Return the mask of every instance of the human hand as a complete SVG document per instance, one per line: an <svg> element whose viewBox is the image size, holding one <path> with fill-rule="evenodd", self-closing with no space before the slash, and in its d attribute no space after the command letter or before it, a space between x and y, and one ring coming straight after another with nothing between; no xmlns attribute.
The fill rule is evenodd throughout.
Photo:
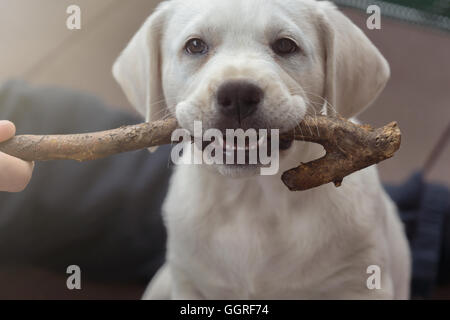
<svg viewBox="0 0 450 320"><path fill-rule="evenodd" d="M27 162L22 160L0 152L0 191L17 192L23 191L28 184L31 178L34 166L34 162ZM15 135L16 128L12 122L4 120L0 120L0 142L6 141Z"/></svg>

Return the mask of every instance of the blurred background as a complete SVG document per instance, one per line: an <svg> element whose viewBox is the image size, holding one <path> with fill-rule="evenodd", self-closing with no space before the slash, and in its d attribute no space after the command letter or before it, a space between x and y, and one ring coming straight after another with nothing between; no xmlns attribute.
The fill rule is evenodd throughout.
<svg viewBox="0 0 450 320"><path fill-rule="evenodd" d="M340 0L336 1L348 17L365 32L391 64L392 77L382 95L370 109L360 116L361 120L378 127L392 121L398 121L403 133L403 141L401 149L394 159L384 162L380 166L380 174L384 183L401 183L415 171L420 170L450 121L450 3L446 0L429 0L355 1ZM96 95L113 108L120 108L134 113L119 87L112 78L111 68L115 59L159 1L149 0L0 0L0 80L21 79L37 86L55 86L69 88ZM33 268L14 269L2 268L0 264L0 298L139 298L145 285L112 285L89 283L79 292L69 292L65 286L65 278L46 271ZM430 181L437 182L450 186L450 148L447 147L426 178ZM82 11L82 29L71 31L64 26L67 18L66 9L71 3L80 6ZM379 4L382 9L381 30L368 30L366 26L368 15L365 10L369 4ZM443 291L439 297L449 297Z"/></svg>

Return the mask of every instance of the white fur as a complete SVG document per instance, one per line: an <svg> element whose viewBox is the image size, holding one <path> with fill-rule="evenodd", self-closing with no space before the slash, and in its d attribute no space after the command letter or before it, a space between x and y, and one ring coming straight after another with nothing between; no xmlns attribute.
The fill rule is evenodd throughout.
<svg viewBox="0 0 450 320"><path fill-rule="evenodd" d="M409 296L410 261L408 245L394 205L382 189L375 166L346 177L341 188L328 185L298 193L291 193L281 182L280 175L285 170L321 156L324 150L318 145L297 142L281 155L280 174L271 177L255 175L256 171L223 165L214 167L182 165L176 168L164 207L165 220L168 231L168 247L167 262L154 278L144 297L150 299L329 299L393 298L405 299ZM264 101L253 118L255 125L288 130L306 114L319 112L327 101L328 112L335 111L349 118L362 111L377 97L389 78L389 65L365 35L330 3L307 0L174 0L163 2L131 41L114 66L114 75L135 107L153 121L173 113L182 126L192 130L193 120L201 120L205 128L220 126L221 119L215 99L217 88L226 81L238 78L253 82L265 91ZM279 57L272 52L270 44L280 37L291 37L302 47L302 52L288 57ZM210 50L206 56L189 56L183 50L185 42L191 37L199 37L207 42ZM381 290L368 290L366 269L371 265L381 266Z"/></svg>

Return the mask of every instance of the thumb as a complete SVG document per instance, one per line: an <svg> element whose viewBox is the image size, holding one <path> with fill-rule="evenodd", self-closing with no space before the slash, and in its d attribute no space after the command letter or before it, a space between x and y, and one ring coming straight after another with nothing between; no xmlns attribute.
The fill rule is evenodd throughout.
<svg viewBox="0 0 450 320"><path fill-rule="evenodd" d="M8 140L14 136L16 131L15 125L11 122L6 120L0 120L0 142L2 142Z"/></svg>

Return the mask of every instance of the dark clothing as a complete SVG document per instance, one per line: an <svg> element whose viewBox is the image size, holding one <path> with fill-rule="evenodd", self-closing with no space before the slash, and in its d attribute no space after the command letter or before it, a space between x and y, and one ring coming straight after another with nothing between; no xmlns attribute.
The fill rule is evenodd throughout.
<svg viewBox="0 0 450 320"><path fill-rule="evenodd" d="M115 156L101 160L83 163L72 161L37 162L30 184L24 192L16 194L0 193L0 264L16 263L31 264L62 270L72 264L79 265L86 277L133 281L147 281L164 261L166 236L161 217L161 206L167 190L170 175L168 147L163 147L153 154L145 150ZM19 82L8 82L0 88L0 119L12 120L17 128L17 134L59 134L85 132L109 129L143 121L136 116L107 108L95 97L63 89L48 88L36 89Z"/></svg>
<svg viewBox="0 0 450 320"><path fill-rule="evenodd" d="M450 284L450 193L448 189L439 185L425 183L421 173L416 173L406 182L402 185L398 186L386 186L387 190L399 209L400 215L405 225L412 253L412 257L413 279L411 288L412 296L420 298L429 297L438 281L442 284Z"/></svg>

